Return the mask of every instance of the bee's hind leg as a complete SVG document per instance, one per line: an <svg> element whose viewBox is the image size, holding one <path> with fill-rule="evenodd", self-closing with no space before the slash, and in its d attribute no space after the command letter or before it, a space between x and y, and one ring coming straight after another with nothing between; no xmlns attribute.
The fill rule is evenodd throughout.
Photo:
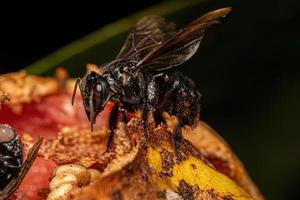
<svg viewBox="0 0 300 200"><path fill-rule="evenodd" d="M182 127L183 127L179 122L175 127L172 134L171 142L177 158L179 160L183 160L185 159L184 152L182 152L182 148L184 144L185 146L185 141L182 134Z"/></svg>
<svg viewBox="0 0 300 200"><path fill-rule="evenodd" d="M171 141L173 149L175 153L176 157L179 161L185 160L187 157L187 155L190 154L194 156L201 157L201 159L205 160L205 159L197 149L188 141L184 139L182 132L183 125L179 125L181 124L179 122L175 127L173 131ZM188 150L188 154L187 153Z"/></svg>

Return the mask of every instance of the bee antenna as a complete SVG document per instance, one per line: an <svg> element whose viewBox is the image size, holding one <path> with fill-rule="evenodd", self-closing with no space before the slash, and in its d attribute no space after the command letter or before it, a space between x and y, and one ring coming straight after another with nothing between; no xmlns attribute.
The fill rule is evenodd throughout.
<svg viewBox="0 0 300 200"><path fill-rule="evenodd" d="M90 117L89 115L91 126L91 131L93 131L94 117L94 111L93 96L93 90L92 88L89 100L89 105Z"/></svg>
<svg viewBox="0 0 300 200"><path fill-rule="evenodd" d="M74 104L75 97L77 89L77 88L81 81L81 78L77 78L75 84L72 96L72 102L71 100L72 107Z"/></svg>

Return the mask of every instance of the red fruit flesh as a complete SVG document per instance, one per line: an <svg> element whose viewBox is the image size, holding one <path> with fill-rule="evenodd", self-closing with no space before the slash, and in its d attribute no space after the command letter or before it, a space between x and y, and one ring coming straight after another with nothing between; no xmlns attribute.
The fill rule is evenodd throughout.
<svg viewBox="0 0 300 200"><path fill-rule="evenodd" d="M42 157L38 157L29 171L15 195L16 199L29 200L42 200L46 199L46 195L48 190L47 188L48 188L49 179L53 170L56 166L54 162L50 160L46 160Z"/></svg>
<svg viewBox="0 0 300 200"><path fill-rule="evenodd" d="M54 136L62 127L75 125L81 128L88 128L90 125L86 116L82 103L81 98L77 96L74 106L71 105L71 99L70 95L62 94L53 94L41 98L41 102L35 102L27 104L23 104L23 109L21 114L17 114L12 111L8 106L3 105L0 111L0 123L4 123L8 124L16 129L18 133L28 133L34 137L42 136L45 138L50 138ZM94 129L95 128L100 127L107 126L107 117L113 104L109 102L102 112L98 115Z"/></svg>
<svg viewBox="0 0 300 200"><path fill-rule="evenodd" d="M71 96L64 94L53 94L41 98L41 101L37 103L35 102L23 104L22 112L19 114L14 113L7 105L2 105L0 112L0 123L8 124L12 127L14 127L19 134L28 133L35 138L42 136L45 138L53 138L62 127L69 126L78 126L81 128L89 128L90 126L83 107L81 99L78 95L74 106L71 105ZM33 200L38 200L45 199L45 190L48 186L50 176L53 169L56 165L53 161L38 157L32 167L26 176L14 198L16 199ZM112 107L113 103L108 103L104 110L98 115L94 129L96 129L107 125L109 113Z"/></svg>

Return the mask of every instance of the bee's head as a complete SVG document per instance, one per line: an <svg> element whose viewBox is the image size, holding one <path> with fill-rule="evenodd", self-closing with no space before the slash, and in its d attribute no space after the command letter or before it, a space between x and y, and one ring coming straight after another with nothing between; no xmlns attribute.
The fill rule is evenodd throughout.
<svg viewBox="0 0 300 200"><path fill-rule="evenodd" d="M95 123L95 119L97 115L101 112L109 100L112 95L112 92L106 79L95 72L92 71L85 76L81 79L77 78L73 93L72 100L72 105L73 105L76 92L77 86L79 86L84 107L88 118L91 124L91 128L93 131L93 124Z"/></svg>
<svg viewBox="0 0 300 200"><path fill-rule="evenodd" d="M8 125L6 124L0 124L0 144L2 143L6 143L12 141L17 135L15 130Z"/></svg>

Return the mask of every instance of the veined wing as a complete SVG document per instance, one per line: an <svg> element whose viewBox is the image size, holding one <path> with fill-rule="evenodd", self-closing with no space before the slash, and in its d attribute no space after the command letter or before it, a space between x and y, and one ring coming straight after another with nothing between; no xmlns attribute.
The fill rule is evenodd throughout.
<svg viewBox="0 0 300 200"><path fill-rule="evenodd" d="M194 21L189 24L181 30L161 44L152 49L152 51L137 63L135 70L146 71L158 71L165 70L174 66L180 65L192 57L197 50L203 37L205 30L214 24L219 23L218 19L227 15L231 10L230 6L226 8L224 8L212 11L200 17Z"/></svg>
<svg viewBox="0 0 300 200"><path fill-rule="evenodd" d="M170 37L175 34L176 24L168 22L163 18L158 16L146 16L139 20L134 27L127 38L125 43L119 53L114 62L123 61L128 61L137 63L141 60L147 55L155 48L160 45ZM103 71L112 70L117 65L111 65L109 64L104 67Z"/></svg>

